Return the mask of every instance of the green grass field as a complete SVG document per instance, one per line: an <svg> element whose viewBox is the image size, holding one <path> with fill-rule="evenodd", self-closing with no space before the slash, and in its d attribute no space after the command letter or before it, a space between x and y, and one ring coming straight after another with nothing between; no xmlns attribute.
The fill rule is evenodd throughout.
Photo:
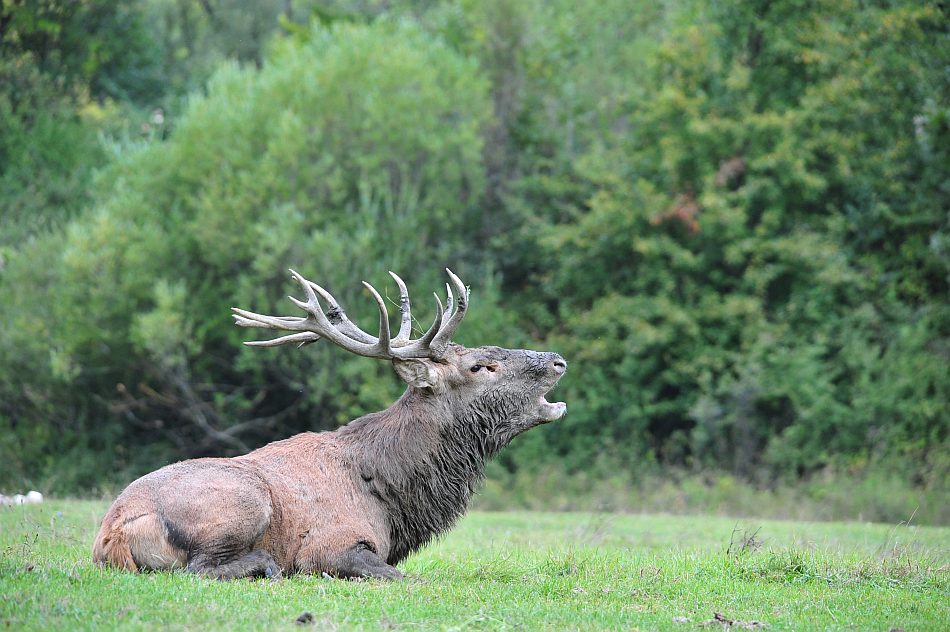
<svg viewBox="0 0 950 632"><path fill-rule="evenodd" d="M699 517L565 513L472 513L450 534L400 565L408 579L399 583L342 581L300 576L282 580L213 581L180 572L137 575L94 567L88 556L95 528L107 505L101 502L54 501L39 505L0 508L0 626L9 629L217 628L224 629L608 629L679 630L723 628L728 624L713 622L716 612L739 629L761 621L769 629L950 630L950 528L848 523L781 522ZM313 616L309 624L295 623L305 611Z"/></svg>

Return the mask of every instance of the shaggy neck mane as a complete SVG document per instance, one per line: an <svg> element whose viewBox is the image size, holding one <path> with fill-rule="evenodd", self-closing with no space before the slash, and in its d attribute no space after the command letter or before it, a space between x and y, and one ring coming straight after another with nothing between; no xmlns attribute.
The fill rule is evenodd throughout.
<svg viewBox="0 0 950 632"><path fill-rule="evenodd" d="M365 486L385 507L390 520L391 549L387 563L395 564L436 536L448 530L464 512L471 496L483 475L485 462L502 447L493 433L494 421L490 416L476 411L455 412L452 402L424 390L409 388L403 396L388 409L358 418L338 431Z"/></svg>

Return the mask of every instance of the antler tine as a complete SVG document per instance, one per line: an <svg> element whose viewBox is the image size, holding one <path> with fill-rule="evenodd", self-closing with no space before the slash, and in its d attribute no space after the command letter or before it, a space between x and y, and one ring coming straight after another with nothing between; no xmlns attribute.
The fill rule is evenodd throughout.
<svg viewBox="0 0 950 632"><path fill-rule="evenodd" d="M443 323L444 308L438 295L433 293L436 303L436 307L435 316L432 324L423 336L417 340L411 341L406 345L398 348L393 348L393 357L402 359L426 357L431 356L430 343L442 327Z"/></svg>
<svg viewBox="0 0 950 632"><path fill-rule="evenodd" d="M320 335L313 332L301 332L299 333L286 335L270 340L246 341L244 344L248 346L259 347L273 347L291 343L299 343L298 346L302 346L306 344L314 342L321 339Z"/></svg>
<svg viewBox="0 0 950 632"><path fill-rule="evenodd" d="M257 327L271 329L299 331L305 330L304 325L306 318L282 317L277 317L264 315L232 307L233 315L236 325L244 327Z"/></svg>
<svg viewBox="0 0 950 632"><path fill-rule="evenodd" d="M446 271L456 291L455 305L456 309L449 320L439 331L431 342L430 347L436 355L443 353L466 313L468 305L468 292L465 286L459 278L450 270L446 267ZM451 298L451 291L449 295Z"/></svg>
<svg viewBox="0 0 950 632"><path fill-rule="evenodd" d="M418 340L419 344L427 348L442 327L444 320L444 312L442 303L438 295L433 291L433 295L436 302L436 315L433 323L424 335Z"/></svg>
<svg viewBox="0 0 950 632"><path fill-rule="evenodd" d="M291 325L305 321L305 318L297 317L274 317L259 314L238 308L232 307L233 317L236 325L243 327L255 327L271 329L287 329L287 325Z"/></svg>
<svg viewBox="0 0 950 632"><path fill-rule="evenodd" d="M377 340L376 347L381 355L389 358L393 357L391 346L391 336L388 311L381 296L373 286L364 280L363 285L370 291L377 303L379 311L379 335Z"/></svg>
<svg viewBox="0 0 950 632"><path fill-rule="evenodd" d="M452 315L453 311L454 298L452 290L448 282L445 286L447 297L446 303L443 316L443 319L447 319Z"/></svg>
<svg viewBox="0 0 950 632"><path fill-rule="evenodd" d="M350 321L343 309L332 295L322 287L311 281L307 281L312 288L326 301L329 306L327 313L328 320L342 332L357 341L371 344L375 343L377 339L360 328Z"/></svg>
<svg viewBox="0 0 950 632"><path fill-rule="evenodd" d="M305 303L293 297L289 297L291 301L309 314L306 329L320 334L345 349L362 356L390 358L388 338L389 334L388 321L388 316L385 312L385 306L374 289L370 287L381 308L381 316L380 333L383 334L383 324L385 320L385 331L386 337L385 352L381 347L378 339L373 338L351 323L351 328L358 331L371 341L362 341L352 338L332 323L324 312L315 292L315 284L306 279L295 271L291 269L292 278L298 282L307 295L309 301ZM338 304L339 313L344 313ZM332 297L325 289L323 293Z"/></svg>
<svg viewBox="0 0 950 632"><path fill-rule="evenodd" d="M306 302L290 297L292 302L309 314L304 318L267 316L232 307L237 325L247 327L258 327L300 332L266 341L252 341L251 346L277 346L290 343L298 343L305 344L324 337L341 347L356 354L371 357L380 357L376 338L371 344L353 339L335 327L327 318L311 283L295 271L290 270L293 279L299 283L307 296Z"/></svg>
<svg viewBox="0 0 950 632"><path fill-rule="evenodd" d="M399 288L400 294L400 303L399 305L401 318L400 327L396 337L391 342L393 347L397 347L402 346L409 342L411 335L411 327L412 323L410 301L407 287L401 278L393 272L389 271L390 276L393 278Z"/></svg>

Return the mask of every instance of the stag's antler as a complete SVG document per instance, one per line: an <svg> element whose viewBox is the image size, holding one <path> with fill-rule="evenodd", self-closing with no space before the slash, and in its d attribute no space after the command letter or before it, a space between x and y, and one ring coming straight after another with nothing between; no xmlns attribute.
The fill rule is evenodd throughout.
<svg viewBox="0 0 950 632"><path fill-rule="evenodd" d="M379 335L375 337L364 331L348 319L343 309L328 291L291 270L292 279L299 283L307 296L307 302L288 297L299 307L308 313L308 317L284 317L263 315L233 307L235 324L244 327L256 327L297 332L270 340L245 342L246 345L270 347L291 343L307 344L325 338L345 349L358 355L383 359L437 357L442 355L466 313L468 302L468 291L460 279L451 270L446 269L457 296L453 296L452 288L446 283L447 301L444 307L438 295L434 294L437 305L436 315L431 326L420 339L411 340L411 317L409 295L405 284L399 276L389 271L400 290L400 328L395 338L391 337L388 312L384 300L376 289L366 281L362 283L373 295L379 310ZM329 308L325 313L317 294L327 303Z"/></svg>

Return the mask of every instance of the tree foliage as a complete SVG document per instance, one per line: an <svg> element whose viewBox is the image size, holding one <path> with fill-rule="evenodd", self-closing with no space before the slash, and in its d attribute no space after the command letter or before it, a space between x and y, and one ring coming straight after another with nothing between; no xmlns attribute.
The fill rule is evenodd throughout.
<svg viewBox="0 0 950 632"><path fill-rule="evenodd" d="M317 344L301 352L247 350L226 318L229 305L282 312L289 265L324 280L358 318L371 319L374 308L355 284L360 278L382 283L388 268L401 272L419 297L442 281L439 269L449 265L471 284L476 307L463 328L462 342L553 348L570 358L572 370L560 391L572 411L564 420L521 438L501 463L510 470L554 463L578 472L598 462L631 474L655 465L724 470L759 484L829 469L898 471L923 487L946 488L950 439L950 189L946 14L937 3L773 2L648 4L509 1L375 4L262 3L246 14L226 2L151 1L131 4L108 22L47 22L44 11L100 14L98 3L51 4L27 20L16 3L2 15L22 36L5 31L1 71L17 79L0 92L2 177L12 184L4 193L0 317L0 453L9 464L0 485L26 477L59 489L95 486L108 478L97 455L110 455L109 472L122 478L176 457L237 452L298 430L330 428L389 402L400 390L387 368ZM88 106L109 100L168 110L161 134L116 134L102 151ZM72 32L84 27L114 46L124 25L159 24L141 56L111 57ZM56 46L74 56L47 55L32 71L24 60ZM164 93L145 80L161 66Z"/></svg>

